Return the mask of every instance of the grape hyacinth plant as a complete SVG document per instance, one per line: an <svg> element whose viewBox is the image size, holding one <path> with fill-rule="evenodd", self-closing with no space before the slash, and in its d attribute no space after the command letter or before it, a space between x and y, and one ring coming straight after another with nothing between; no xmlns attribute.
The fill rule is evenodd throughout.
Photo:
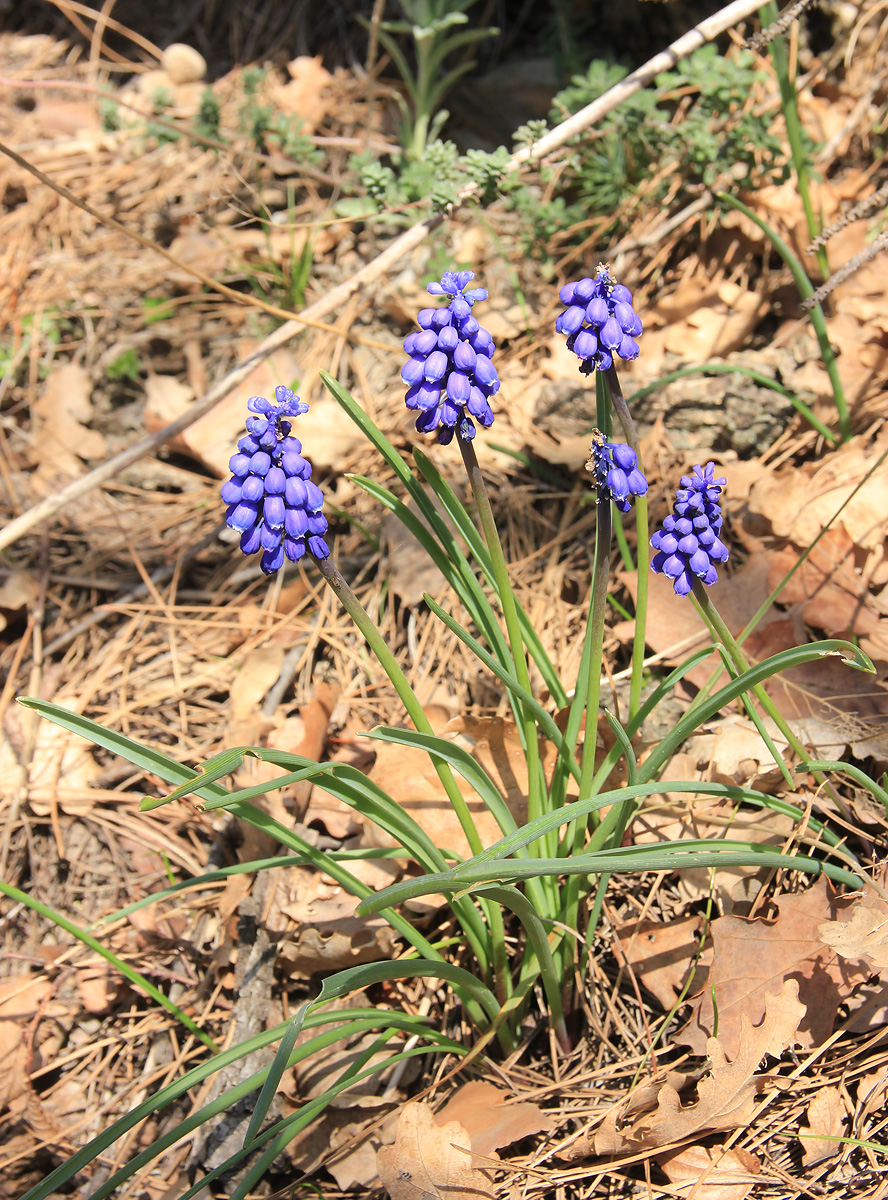
<svg viewBox="0 0 888 1200"><path fill-rule="evenodd" d="M317 559L326 558L330 552L324 537L327 532L327 521L322 511L323 495L311 478L312 466L302 455L302 443L292 435L290 419L308 411L308 405L284 385L275 388L275 403L257 395L249 399L246 406L253 415L246 420L247 435L238 441L238 451L228 463L233 476L221 487L221 497L227 505L226 523L241 533L240 548L246 556L261 550L260 568L267 575L275 574L287 559L296 563L308 551Z"/></svg>
<svg viewBox="0 0 888 1200"><path fill-rule="evenodd" d="M333 562L321 494L290 423L308 408L287 386L248 401L250 415L221 494L245 555L262 550L261 569L268 576L292 562L312 562L346 610L402 703L409 722L374 728L367 737L426 755L458 823L465 845L439 845L408 803L348 761L321 762L271 747L225 748L195 770L59 705L30 699L27 706L175 786L172 793L140 801L144 811L193 795L207 812L222 809L290 852L175 883L131 904L124 914L235 872L311 866L355 899L357 919L379 912L410 950L389 960L353 965L324 977L319 995L292 1007L290 1020L205 1060L121 1117L33 1188L23 1200L47 1200L137 1124L185 1094L199 1095L208 1076L277 1041L273 1059L170 1128L100 1180L92 1200L109 1198L165 1150L246 1097L253 1117L235 1152L203 1176L186 1197L239 1166L233 1200L245 1200L293 1139L341 1092L407 1058L470 1050L440 1030L437 1007L428 1017L399 1010L397 987L381 987L378 1008L337 1004L371 986L424 978L449 986L486 1053L507 1056L526 1044L540 996L554 1054L572 1054L583 1011L596 1005L592 954L610 880L617 871L662 872L743 864L777 871L795 868L858 888L859 866L842 838L803 807L746 786L669 779L669 792L755 804L793 817L807 841L805 854L727 837L636 846L631 825L642 804L663 792L662 775L686 739L735 700L744 704L792 789L794 780L765 728L756 704L775 720L806 771L820 768L781 719L761 683L785 668L838 653L859 670L873 670L865 653L837 639L786 651L749 667L706 592L729 553L721 538L720 488L712 462L682 479L672 514L655 536L653 569L669 577L678 596L692 592L714 640L659 680L643 659L648 487L632 417L616 376L615 359L635 358L642 327L629 293L603 268L560 291L567 308L557 322L586 374L595 372L597 422L588 469L596 489L595 554L576 678L561 679L530 616L515 594L474 444L475 422L489 428L500 381L492 361L494 342L471 312L487 292L469 287L472 271L448 271L427 289L447 304L419 312L419 330L405 340L407 406L421 412L415 427L446 445L456 438L471 487L472 508L417 447L411 467L341 383L322 371L322 383L370 441L406 498L368 476L353 481L404 524L428 553L452 590L450 611L426 594L427 607L473 656L479 672L499 681L523 761L512 778L526 780L527 819L516 817L515 792L460 742L436 732L389 645ZM374 890L350 864L376 849L321 846L253 801L276 788L315 782L384 834L397 857L413 864L395 884ZM599 705L614 521L633 512L638 576L630 701L625 723ZM363 1049L343 1066L323 1095L310 1097L284 1117L273 1116L272 1099L286 1070L348 1037ZM728 683L699 697L637 761L635 749L644 723L690 669L714 653L728 670ZM405 903L441 894L450 898L446 921L417 923ZM225 787L246 757L256 758L285 773ZM491 817L498 833L482 838L474 813ZM625 444L610 435L614 417L623 426ZM0 890L20 903L24 894L0 881ZM192 1019L168 1002L167 1009L180 1022ZM375 688L370 657L361 662ZM598 738L607 721L612 737Z"/></svg>
<svg viewBox="0 0 888 1200"><path fill-rule="evenodd" d="M474 417L483 427L489 427L495 418L489 401L501 386L492 358L495 350L493 339L472 314L472 305L487 298L487 291L480 288L465 290L475 273L467 271L446 271L439 282L428 283L429 294L447 297L447 307L421 309L417 318L420 328L405 339L404 350L409 356L400 376L408 386L406 407L421 412L415 423L417 431L424 433L437 431L439 444L448 445L457 430L462 440L471 440L475 435Z"/></svg>
<svg viewBox="0 0 888 1200"><path fill-rule="evenodd" d="M636 339L643 334L642 322L633 307L631 290L613 281L607 265L599 265L595 277L584 277L561 287L559 296L566 309L556 320L556 331L567 335L567 347L581 359L580 371L588 375L597 369L605 371L612 367L614 356L627 361L637 358L640 350Z"/></svg>
<svg viewBox="0 0 888 1200"><path fill-rule="evenodd" d="M592 458L586 469L593 475L597 492L607 494L621 513L628 513L631 507L629 498L643 496L648 492L648 482L639 467L637 453L628 444L608 442L598 430L593 433Z"/></svg>
<svg viewBox="0 0 888 1200"><path fill-rule="evenodd" d="M726 485L726 478L714 478L715 465L709 461L704 470L696 464L692 475L682 476L672 513L664 519L663 528L652 536L651 545L657 552L651 561L651 570L671 578L676 596L686 596L691 592L695 576L709 587L719 579L715 563L727 562L729 550L719 537L723 521L719 500L722 488Z"/></svg>

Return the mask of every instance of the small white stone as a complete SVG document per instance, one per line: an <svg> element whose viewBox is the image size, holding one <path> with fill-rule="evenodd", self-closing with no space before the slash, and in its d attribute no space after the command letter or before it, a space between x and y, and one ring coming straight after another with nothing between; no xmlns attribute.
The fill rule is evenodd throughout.
<svg viewBox="0 0 888 1200"><path fill-rule="evenodd" d="M205 77L207 70L206 61L198 51L189 45L180 43L175 43L164 49L161 60L161 65L175 84L183 84L199 82Z"/></svg>

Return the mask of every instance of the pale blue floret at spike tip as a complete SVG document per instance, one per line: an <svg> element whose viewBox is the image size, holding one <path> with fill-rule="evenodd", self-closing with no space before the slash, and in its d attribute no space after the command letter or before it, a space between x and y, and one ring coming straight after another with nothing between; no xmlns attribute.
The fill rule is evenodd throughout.
<svg viewBox="0 0 888 1200"><path fill-rule="evenodd" d="M422 309L417 318L420 329L408 335L403 344L409 359L400 373L408 387L405 399L408 408L419 412L415 428L420 432L436 432L439 443L448 444L456 433L465 441L475 437L475 421L488 428L495 416L488 400L499 390L500 382L492 358L495 351L493 339L472 314L473 304L488 297L485 289L465 289L474 276L473 271L445 272L440 281L429 283L427 289L431 295L448 297L447 307Z"/></svg>
<svg viewBox="0 0 888 1200"><path fill-rule="evenodd" d="M714 477L715 465L710 461L705 468L695 465L692 475L682 477L673 508L673 513L665 518L662 529L653 536L650 544L657 552L651 561L651 570L671 578L676 595L684 596L690 593L695 577L709 587L717 581L718 576L715 564L727 562L729 550L719 537L723 521L719 498L727 479Z"/></svg>
<svg viewBox="0 0 888 1200"><path fill-rule="evenodd" d="M599 496L612 499L619 511L626 513L630 510L629 498L646 495L649 484L638 466L637 455L631 447L624 443L613 443L606 441L601 433L597 431L593 436L592 459L587 468L593 475Z"/></svg>
<svg viewBox="0 0 888 1200"><path fill-rule="evenodd" d="M308 550L315 558L327 558L330 552L324 538L328 524L322 512L323 494L311 479L311 464L303 458L301 441L290 436L291 425L288 419L305 413L309 406L289 389L280 384L275 391L275 403L259 396L248 399L247 407L252 415L246 419L247 435L238 441L238 452L228 461L232 476L221 488L221 497L227 505L226 523L241 533L240 548L247 555L261 550L260 568L267 576L276 573L287 559L298 561Z"/></svg>
<svg viewBox="0 0 888 1200"><path fill-rule="evenodd" d="M605 370L611 368L615 356L625 360L635 359L640 351L636 340L643 332L642 322L632 306L632 292L623 285L614 282L607 266L599 265L595 278L587 277L564 285L559 292L560 299L567 307L556 320L556 331L567 336L567 347L581 359L580 370L587 375L596 369Z"/></svg>

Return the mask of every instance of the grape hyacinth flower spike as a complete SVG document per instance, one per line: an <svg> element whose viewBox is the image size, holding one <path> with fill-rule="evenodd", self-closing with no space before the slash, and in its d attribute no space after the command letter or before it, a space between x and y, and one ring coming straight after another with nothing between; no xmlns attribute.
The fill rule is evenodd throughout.
<svg viewBox="0 0 888 1200"><path fill-rule="evenodd" d="M323 495L311 479L311 464L302 457L302 443L291 435L290 419L308 411L308 405L284 385L275 388L276 403L259 396L248 399L247 407L252 415L246 419L247 435L238 441L238 451L229 461L232 477L221 487L221 497L228 506L226 523L241 533L240 548L247 555L261 550L260 568L267 576L276 573L287 558L296 563L307 551L318 559L327 558L330 552L324 538L328 525L322 511Z"/></svg>
<svg viewBox="0 0 888 1200"><path fill-rule="evenodd" d="M593 477L599 497L607 497L613 500L619 510L624 513L630 510L629 498L646 495L648 488L647 480L639 468L636 452L627 443L609 443L597 429L593 434L591 460L585 468Z"/></svg>
<svg viewBox="0 0 888 1200"><path fill-rule="evenodd" d="M691 592L695 578L710 587L718 578L715 564L727 562L729 551L719 536L723 521L719 500L722 487L727 483L725 478L714 479L715 465L709 461L704 469L697 465L692 475L682 477L673 508L673 513L665 518L662 529L653 536L650 544L657 552L651 562L651 569L672 579L675 595L684 596Z"/></svg>
<svg viewBox="0 0 888 1200"><path fill-rule="evenodd" d="M409 357L401 372L402 379L408 386L406 406L419 412L415 428L421 433L437 431L438 442L444 446L451 441L456 431L464 441L475 437L475 421L488 428L495 416L488 400L499 390L500 382L492 359L495 349L493 339L472 314L473 304L488 297L485 289L466 289L475 273L467 271L445 271L440 281L428 284L429 294L448 297L447 307L421 309L417 318L420 328L405 339L403 348Z"/></svg>
<svg viewBox="0 0 888 1200"><path fill-rule="evenodd" d="M556 320L556 331L567 335L567 347L581 359L580 371L588 375L597 369L604 371L612 367L614 355L624 360L636 359L640 351L636 340L643 332L642 322L632 306L632 294L629 289L613 281L607 266L599 265L595 278L586 277L563 286L558 295L567 308Z"/></svg>

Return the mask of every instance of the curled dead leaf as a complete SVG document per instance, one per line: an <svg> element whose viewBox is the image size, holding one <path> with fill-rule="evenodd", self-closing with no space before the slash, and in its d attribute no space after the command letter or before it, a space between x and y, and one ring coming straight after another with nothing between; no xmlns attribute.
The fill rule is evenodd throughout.
<svg viewBox="0 0 888 1200"><path fill-rule="evenodd" d="M754 1110L757 1092L756 1072L765 1055L777 1056L798 1039L799 1024L805 1014L805 1006L798 1001L798 984L789 978L778 995L768 993L765 997L765 1014L760 1024L754 1026L746 1013L742 1015L736 1056L730 1062L720 1039L709 1038L705 1047L711 1064L708 1074L697 1083L697 1099L686 1104L675 1086L664 1080L656 1095L656 1107L627 1118L627 1104L614 1106L590 1141L595 1154L631 1153L680 1141L694 1134L734 1129L746 1123Z"/></svg>
<svg viewBox="0 0 888 1200"><path fill-rule="evenodd" d="M799 1033L800 1044L809 1048L820 1044L831 1034L839 1002L848 997L856 984L868 979L870 969L853 966L821 941L818 930L825 919L847 910L848 901L832 895L824 877L805 893L784 896L777 902L778 916L773 920L720 917L711 924L714 952L708 988L694 1001L694 1014L677 1036L679 1041L692 1047L697 1054L705 1051L715 1023L713 992L718 1012L718 1039L729 1055L738 1052L744 1019L761 1020L770 994L781 989L790 978L796 983L798 994L807 1009Z"/></svg>

